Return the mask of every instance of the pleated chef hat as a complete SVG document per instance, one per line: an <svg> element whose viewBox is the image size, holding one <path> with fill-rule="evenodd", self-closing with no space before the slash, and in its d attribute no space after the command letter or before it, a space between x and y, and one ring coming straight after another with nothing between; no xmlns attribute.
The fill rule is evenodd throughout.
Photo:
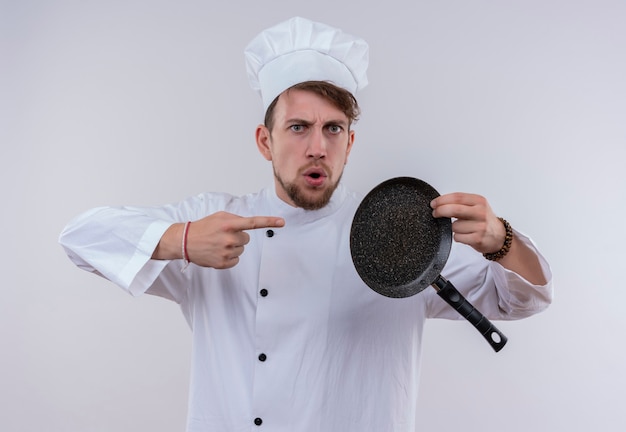
<svg viewBox="0 0 626 432"><path fill-rule="evenodd" d="M273 100L285 90L296 84L307 81L327 81L349 91L353 94L367 85L368 45L363 39L344 33L340 30L321 23L313 22L297 16L261 32L249 43L245 50L247 72L251 87L260 94L265 111Z"/></svg>

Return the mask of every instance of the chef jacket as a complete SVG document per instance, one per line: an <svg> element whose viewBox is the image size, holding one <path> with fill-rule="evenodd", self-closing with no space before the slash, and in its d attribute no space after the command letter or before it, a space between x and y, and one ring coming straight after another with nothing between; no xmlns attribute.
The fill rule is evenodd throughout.
<svg viewBox="0 0 626 432"><path fill-rule="evenodd" d="M349 249L350 225L361 198L340 184L327 206L314 212L292 207L277 197L273 186L242 197L216 193L201 194L174 205L151 208L96 208L78 217L65 228L59 240L78 267L100 274L135 296L146 292L178 302L193 333L190 393L187 431L356 432L406 432L419 430L416 414L422 335L425 318L460 319L460 315L429 289L405 299L387 298L366 287L353 266ZM225 211L242 216L281 216L287 221L283 228L250 230L250 241L235 268L219 270L192 265L181 273L182 260L154 261L150 258L163 233L172 223L196 220L219 211ZM536 286L498 264L487 260L466 245L454 243L443 273L472 304L490 319L519 319L543 310L551 301L552 285ZM544 258L539 255L545 275L551 280L550 268ZM534 248L531 240L516 231L517 238Z"/></svg>

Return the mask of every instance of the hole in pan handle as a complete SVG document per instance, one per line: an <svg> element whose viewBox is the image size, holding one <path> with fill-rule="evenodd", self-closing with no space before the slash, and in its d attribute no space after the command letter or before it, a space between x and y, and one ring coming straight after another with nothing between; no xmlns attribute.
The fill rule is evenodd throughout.
<svg viewBox="0 0 626 432"><path fill-rule="evenodd" d="M496 352L498 352L503 348L507 341L507 337L496 328L487 318L483 316L481 312L474 308L454 286L453 284L440 276L431 284L437 291L438 295L464 317L481 333Z"/></svg>

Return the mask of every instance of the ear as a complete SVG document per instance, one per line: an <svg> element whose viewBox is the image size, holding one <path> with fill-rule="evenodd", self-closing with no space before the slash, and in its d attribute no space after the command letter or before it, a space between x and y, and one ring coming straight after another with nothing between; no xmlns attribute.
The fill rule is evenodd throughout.
<svg viewBox="0 0 626 432"><path fill-rule="evenodd" d="M271 161L272 157L270 146L270 142L271 138L270 132L266 126L259 124L256 129L255 134L256 143L259 150L262 155L266 160Z"/></svg>
<svg viewBox="0 0 626 432"><path fill-rule="evenodd" d="M346 156L345 160L344 165L346 165L348 161L348 157L351 151L352 147L354 143L355 138L355 134L354 130L350 130L349 133L349 138L346 151Z"/></svg>

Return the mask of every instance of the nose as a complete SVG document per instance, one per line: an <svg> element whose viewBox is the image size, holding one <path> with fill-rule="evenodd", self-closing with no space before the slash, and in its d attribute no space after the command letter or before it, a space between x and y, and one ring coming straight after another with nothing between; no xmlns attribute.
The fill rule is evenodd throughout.
<svg viewBox="0 0 626 432"><path fill-rule="evenodd" d="M319 129L315 128L310 135L308 144L307 149L307 156L316 159L320 159L326 157L327 145L326 140L324 134Z"/></svg>

